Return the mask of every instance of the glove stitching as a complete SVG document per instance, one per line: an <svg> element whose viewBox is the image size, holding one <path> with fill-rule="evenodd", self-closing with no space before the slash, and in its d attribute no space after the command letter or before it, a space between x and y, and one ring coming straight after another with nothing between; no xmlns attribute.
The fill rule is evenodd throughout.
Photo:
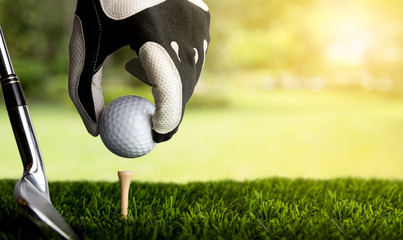
<svg viewBox="0 0 403 240"><path fill-rule="evenodd" d="M99 32L97 48L96 55L94 60L93 73L95 73L100 49L101 40L102 32L102 28L100 19L98 13L94 0L92 0L92 1L94 8L95 13L98 21Z"/></svg>

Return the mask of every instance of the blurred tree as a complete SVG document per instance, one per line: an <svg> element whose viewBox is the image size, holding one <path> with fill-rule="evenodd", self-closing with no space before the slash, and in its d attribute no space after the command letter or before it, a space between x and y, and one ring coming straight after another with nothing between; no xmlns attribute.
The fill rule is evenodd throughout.
<svg viewBox="0 0 403 240"><path fill-rule="evenodd" d="M354 21L359 20L366 24L368 34L375 43L363 51L363 60L360 64L343 69L354 68L354 72L362 71L377 78L389 78L403 86L403 30L402 26L403 14L403 1L361 0L344 1L336 0L327 1L315 0L242 0L220 1L206 0L212 16L211 29L212 40L206 62L205 71L213 72L263 70L274 75L289 74L304 78L327 75L329 79L339 71L338 64L328 60L327 54L338 38L343 39L343 31L335 31L338 22L344 20L346 25L339 25L340 29L346 29L352 32L360 29L359 25L349 30L349 20ZM47 99L67 101L68 47L76 1L68 0L44 0L39 2L35 0L0 0L0 24L3 29L15 69L22 79L28 96L40 99ZM107 85L110 78L111 85L130 86L138 84L124 69L125 62L136 55L127 47L107 59L104 75ZM355 72L351 78L356 77Z"/></svg>
<svg viewBox="0 0 403 240"><path fill-rule="evenodd" d="M68 42L68 34L66 30L69 26L66 26L66 18L72 19L74 4L67 0L59 1L43 1L39 2L34 0L0 0L0 23L7 42L9 50L14 67L20 78L24 79L23 84L28 96L40 98L45 97L47 92L57 91L57 89L50 89L59 83L54 84L53 79L60 75L65 75L68 70L67 46Z"/></svg>

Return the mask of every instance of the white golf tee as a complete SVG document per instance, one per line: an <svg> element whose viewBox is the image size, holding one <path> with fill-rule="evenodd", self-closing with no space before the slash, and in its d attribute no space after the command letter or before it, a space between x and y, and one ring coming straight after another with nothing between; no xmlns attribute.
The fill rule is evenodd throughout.
<svg viewBox="0 0 403 240"><path fill-rule="evenodd" d="M130 184L133 173L132 171L118 171L118 173L121 189L121 211L122 217L127 218L128 210L128 200Z"/></svg>

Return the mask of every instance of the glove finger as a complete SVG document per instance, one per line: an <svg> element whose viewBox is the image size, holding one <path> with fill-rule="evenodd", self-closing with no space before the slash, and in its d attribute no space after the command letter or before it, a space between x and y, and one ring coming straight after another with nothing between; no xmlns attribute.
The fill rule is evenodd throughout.
<svg viewBox="0 0 403 240"><path fill-rule="evenodd" d="M143 67L139 59L140 58L133 58L126 63L125 67L128 72L145 83L151 86L152 85L149 79L148 78L144 68Z"/></svg>
<svg viewBox="0 0 403 240"><path fill-rule="evenodd" d="M69 68L69 91L70 97L77 109L89 133L94 136L98 136L98 119L104 107L104 99L102 93L101 80L102 82L102 66L94 73L93 69L85 69L85 43L82 24L80 18L76 15L74 21L73 32L71 36L69 48L69 57L70 61Z"/></svg>
<svg viewBox="0 0 403 240"><path fill-rule="evenodd" d="M162 142L170 139L177 130L182 118L184 105L182 99L182 84L180 75L173 61L168 53L160 44L153 42L147 42L139 49L139 57L144 70L152 87L152 91L155 102L156 109L152 119L153 125L153 137L156 142Z"/></svg>

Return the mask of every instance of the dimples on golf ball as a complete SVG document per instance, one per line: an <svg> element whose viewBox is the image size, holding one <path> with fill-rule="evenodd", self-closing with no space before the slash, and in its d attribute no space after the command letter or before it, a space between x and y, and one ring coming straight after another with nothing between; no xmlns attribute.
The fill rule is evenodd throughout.
<svg viewBox="0 0 403 240"><path fill-rule="evenodd" d="M120 97L114 100L107 105L101 115L99 123L99 132L102 140L107 148L112 152L122 157L130 158L134 158L142 156L148 153L154 148L156 144L153 140L152 135L152 115L154 114L155 108L152 103L145 99L137 96L128 95Z"/></svg>

